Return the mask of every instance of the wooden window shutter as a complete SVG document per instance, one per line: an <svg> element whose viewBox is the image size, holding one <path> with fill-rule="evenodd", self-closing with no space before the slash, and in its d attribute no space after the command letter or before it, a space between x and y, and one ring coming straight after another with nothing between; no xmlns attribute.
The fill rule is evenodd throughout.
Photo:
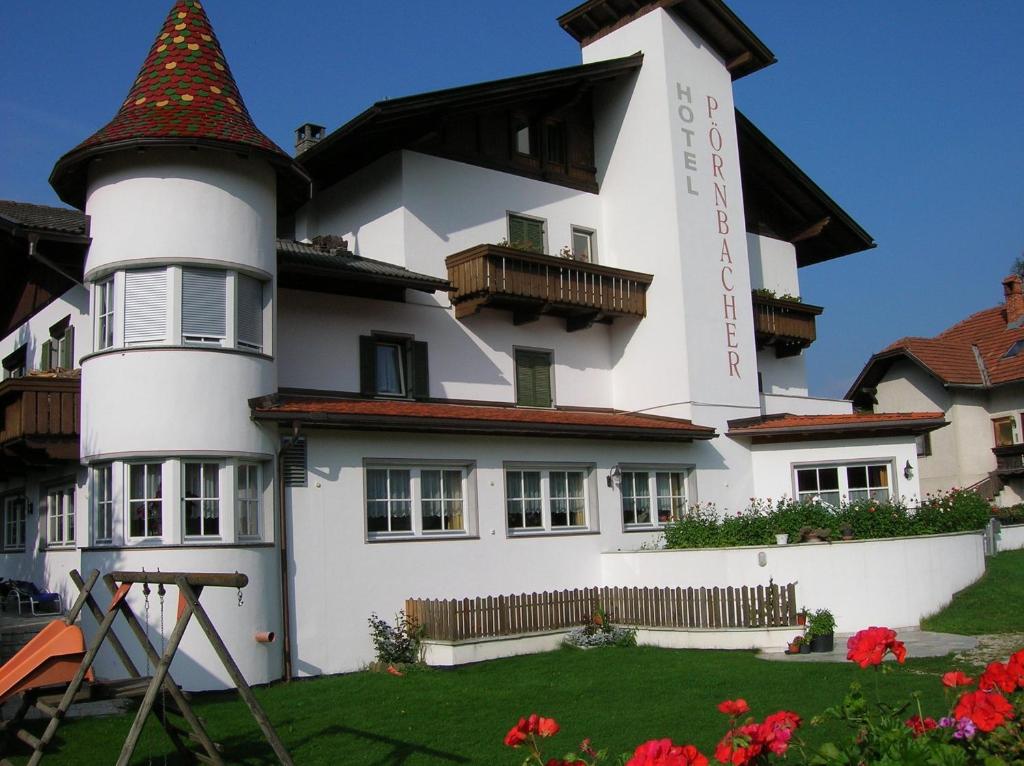
<svg viewBox="0 0 1024 766"><path fill-rule="evenodd" d="M515 355L517 395L517 404L521 406L544 407L552 407L551 384L551 362L550 355L544 352L522 351L517 351Z"/></svg>
<svg viewBox="0 0 1024 766"><path fill-rule="evenodd" d="M223 338L226 334L226 275L224 271L204 269L200 270L186 269L182 271L182 326L182 335L189 338Z"/></svg>
<svg viewBox="0 0 1024 766"><path fill-rule="evenodd" d="M536 253L544 253L544 238L543 223L539 221L527 220L524 222L526 226L526 245L529 250Z"/></svg>
<svg viewBox="0 0 1024 766"><path fill-rule="evenodd" d="M261 349L263 345L263 283L251 276L239 274L237 284L237 335L239 344L252 348Z"/></svg>
<svg viewBox="0 0 1024 766"><path fill-rule="evenodd" d="M62 342L60 345L60 358L58 362L59 367L70 370L74 368L75 357L74 354L74 326L68 326L64 332Z"/></svg>
<svg viewBox="0 0 1024 766"><path fill-rule="evenodd" d="M372 336L360 336L360 392L370 395L377 393L376 380L376 343Z"/></svg>
<svg viewBox="0 0 1024 766"><path fill-rule="evenodd" d="M52 369L53 344L52 340L46 340L42 345L40 365L40 370L48 371Z"/></svg>
<svg viewBox="0 0 1024 766"><path fill-rule="evenodd" d="M527 241L526 234L526 220L515 216L509 216L509 246L519 248L524 247Z"/></svg>
<svg viewBox="0 0 1024 766"><path fill-rule="evenodd" d="M125 294L124 343L151 341L162 341L166 333L167 278L165 269L130 271L125 274Z"/></svg>
<svg viewBox="0 0 1024 766"><path fill-rule="evenodd" d="M426 399L430 396L429 383L428 352L427 342L414 341L410 343L411 357L411 363L408 367L413 375L410 388L412 396L417 399Z"/></svg>

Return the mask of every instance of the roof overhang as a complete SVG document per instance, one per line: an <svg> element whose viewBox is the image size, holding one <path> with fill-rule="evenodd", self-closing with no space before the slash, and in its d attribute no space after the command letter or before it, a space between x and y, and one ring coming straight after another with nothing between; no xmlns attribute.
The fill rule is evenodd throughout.
<svg viewBox="0 0 1024 766"><path fill-rule="evenodd" d="M589 0L557 18L558 22L565 31L584 46L659 8L672 12L684 21L721 56L734 80L776 63L775 55L722 0L653 0L649 2L638 0Z"/></svg>
<svg viewBox="0 0 1024 766"><path fill-rule="evenodd" d="M729 429L726 435L732 438L750 438L753 444L759 444L842 439L877 438L899 436L917 436L948 425L943 413L893 413L878 415L822 416L815 415L799 416L784 413L753 418L728 421Z"/></svg>
<svg viewBox="0 0 1024 766"><path fill-rule="evenodd" d="M362 399L343 397L305 397L280 394L250 400L253 420L314 427L361 431L474 435L479 436L553 437L632 441L689 442L714 438L717 434L714 429L683 420L602 410L570 409L539 410L489 403L416 402L404 400Z"/></svg>
<svg viewBox="0 0 1024 766"><path fill-rule="evenodd" d="M278 280L281 287L351 295L353 286L360 286L355 292L363 295L366 289L381 288L385 291L411 289L430 294L440 291L447 291L451 286L447 280L407 270L403 267L372 259L363 258L347 252L326 252L313 246L301 243L278 240L277 247Z"/></svg>

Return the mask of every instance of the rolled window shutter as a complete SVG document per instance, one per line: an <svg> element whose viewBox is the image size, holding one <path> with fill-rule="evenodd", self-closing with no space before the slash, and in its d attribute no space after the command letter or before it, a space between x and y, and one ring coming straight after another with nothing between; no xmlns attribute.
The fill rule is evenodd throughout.
<svg viewBox="0 0 1024 766"><path fill-rule="evenodd" d="M255 348L263 348L263 284L258 280L250 276L239 274L237 285L237 324L238 340L240 344Z"/></svg>
<svg viewBox="0 0 1024 766"><path fill-rule="evenodd" d="M534 377L535 406L542 407L552 407L551 375L551 370L550 357L545 354L537 354L535 360L533 373Z"/></svg>
<svg viewBox="0 0 1024 766"><path fill-rule="evenodd" d="M165 269L153 270L130 271L125 274L125 314L124 343L163 340L166 333L167 278Z"/></svg>
<svg viewBox="0 0 1024 766"><path fill-rule="evenodd" d="M225 271L209 270L187 270L182 270L182 335L188 337L213 338L223 338L226 333L226 275Z"/></svg>
<svg viewBox="0 0 1024 766"><path fill-rule="evenodd" d="M377 392L376 385L376 360L375 356L376 344L371 336L360 336L360 391L364 394L374 394Z"/></svg>
<svg viewBox="0 0 1024 766"><path fill-rule="evenodd" d="M412 363L410 367L413 375L412 386L412 397L419 399L426 399L430 396L429 383L428 352L427 342L415 341L410 344L411 348Z"/></svg>
<svg viewBox="0 0 1024 766"><path fill-rule="evenodd" d="M550 356L544 352L518 351L516 355L517 403L521 406L548 407L552 405L550 369Z"/></svg>
<svg viewBox="0 0 1024 766"><path fill-rule="evenodd" d="M531 354L527 352L518 351L515 356L516 376L517 404L521 406L535 406L534 375Z"/></svg>
<svg viewBox="0 0 1024 766"><path fill-rule="evenodd" d="M52 340L47 340L42 345L40 365L40 369L45 371L52 369Z"/></svg>
<svg viewBox="0 0 1024 766"><path fill-rule="evenodd" d="M75 359L74 352L74 326L68 326L65 331L62 342L60 346L60 359L58 364L61 368L70 370L74 368Z"/></svg>

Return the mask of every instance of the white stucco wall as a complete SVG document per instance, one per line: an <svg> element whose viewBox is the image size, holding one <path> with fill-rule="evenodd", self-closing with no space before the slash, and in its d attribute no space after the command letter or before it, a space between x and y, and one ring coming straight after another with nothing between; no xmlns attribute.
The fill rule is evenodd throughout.
<svg viewBox="0 0 1024 766"><path fill-rule="evenodd" d="M750 267L751 288L773 290L779 297L786 294L801 297L795 246L788 242L748 232L746 236Z"/></svg>
<svg viewBox="0 0 1024 766"><path fill-rule="evenodd" d="M852 414L852 403L848 400L775 393L770 394L766 393L761 396L762 407L764 414L777 414L786 413L800 415Z"/></svg>

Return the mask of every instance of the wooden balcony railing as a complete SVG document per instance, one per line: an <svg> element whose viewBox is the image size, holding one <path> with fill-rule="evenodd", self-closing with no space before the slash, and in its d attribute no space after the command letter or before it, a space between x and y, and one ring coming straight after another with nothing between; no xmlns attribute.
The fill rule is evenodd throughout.
<svg viewBox="0 0 1024 766"><path fill-rule="evenodd" d="M816 338L816 328L815 317L823 312L823 307L808 304L798 301L766 297L755 292L752 296L756 341L759 348L774 346L777 358L795 355L813 343Z"/></svg>
<svg viewBox="0 0 1024 766"><path fill-rule="evenodd" d="M652 275L603 266L565 258L532 253L496 245L480 245L452 255L446 259L449 281L452 285L449 295L459 319L476 313L485 306L512 311L515 325L533 321L543 314L565 317L567 331L586 328L595 322L610 322L617 317L646 315L646 291L653 279Z"/></svg>
<svg viewBox="0 0 1024 766"><path fill-rule="evenodd" d="M1015 474L1024 474L1024 444L1014 444L1010 445L994 447L992 450L996 458L996 473L1000 475Z"/></svg>
<svg viewBox="0 0 1024 766"><path fill-rule="evenodd" d="M15 463L22 465L45 465L52 461L77 460L79 451L80 407L80 380L77 376L30 376L5 380L0 385L0 459L0 474L11 471Z"/></svg>

